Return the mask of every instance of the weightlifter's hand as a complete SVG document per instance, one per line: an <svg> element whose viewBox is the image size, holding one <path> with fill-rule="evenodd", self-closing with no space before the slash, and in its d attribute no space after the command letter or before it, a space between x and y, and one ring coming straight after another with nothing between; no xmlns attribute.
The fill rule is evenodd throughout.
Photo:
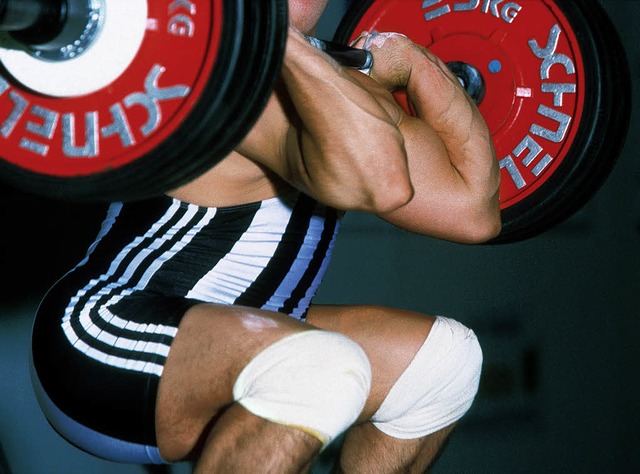
<svg viewBox="0 0 640 474"><path fill-rule="evenodd" d="M374 58L373 66L369 75L384 87L391 91L399 89L406 90L418 116L427 120L437 129L448 132L452 135L466 135L465 129L458 125L473 123L480 137L488 137L487 131L483 130L485 123L472 99L468 95L457 78L449 69L444 62L426 48L415 43L402 34L390 32L363 33L353 44L354 47L370 50Z"/></svg>

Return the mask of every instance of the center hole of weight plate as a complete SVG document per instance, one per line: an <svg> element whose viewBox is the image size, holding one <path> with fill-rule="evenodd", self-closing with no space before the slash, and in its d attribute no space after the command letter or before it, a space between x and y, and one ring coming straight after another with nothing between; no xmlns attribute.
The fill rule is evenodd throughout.
<svg viewBox="0 0 640 474"><path fill-rule="evenodd" d="M6 0L10 15L2 16L0 8L0 33L7 32L17 45L0 43L0 61L7 72L19 83L32 90L51 97L77 97L96 92L106 87L121 76L132 64L145 36L148 22L148 0Z"/></svg>
<svg viewBox="0 0 640 474"><path fill-rule="evenodd" d="M484 98L486 90L486 85L482 75L478 69L472 65L464 62L453 61L447 63L447 66L456 77L472 99L478 106Z"/></svg>
<svg viewBox="0 0 640 474"><path fill-rule="evenodd" d="M63 61L75 58L84 53L92 44L98 36L105 17L105 0L5 0L6 4L5 12L0 23L0 30L9 31L14 39L26 47L30 55L49 61Z"/></svg>

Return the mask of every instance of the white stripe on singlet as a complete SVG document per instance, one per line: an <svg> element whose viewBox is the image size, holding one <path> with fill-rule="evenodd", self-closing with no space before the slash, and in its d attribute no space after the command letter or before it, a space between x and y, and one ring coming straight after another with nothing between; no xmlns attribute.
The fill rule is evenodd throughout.
<svg viewBox="0 0 640 474"><path fill-rule="evenodd" d="M186 245L216 215L216 209L208 209L204 216L182 239L158 257L150 264L138 283L132 285L130 279L153 251L159 249L178 231L185 228L194 217L199 208L190 204L183 216L164 234L156 235L161 228L172 219L181 209L181 203L175 200L163 217L150 228L144 236L137 238L124 248L112 263L107 273L99 280L93 280L74 297L66 310L62 325L65 334L74 347L99 362L112 366L152 374L161 375L163 369L162 365L134 359L136 353L155 354L166 357L169 349L167 345L127 339L116 335L119 329L144 334L165 334L173 337L177 332L177 327L148 324L140 324L118 318L105 308L146 285L149 280L165 261ZM131 350L131 358L120 357L105 353L91 346L82 340L74 330L70 321L71 314L79 310L80 314L80 321L84 330L96 340L111 347ZM140 252L129 264L117 282L109 284L96 294L91 296L83 308L79 309L75 307L79 299L90 293L96 285L114 275L130 252ZM110 298L108 303L97 313L113 328L109 332L94 325L89 314L99 300L125 286L131 287ZM139 248L147 239L153 239L151 244L143 248Z"/></svg>
<svg viewBox="0 0 640 474"><path fill-rule="evenodd" d="M291 210L290 203L280 199L271 199L263 202L246 231L233 246L231 250L189 291L186 297L231 305L249 288L270 262L280 243L291 218Z"/></svg>

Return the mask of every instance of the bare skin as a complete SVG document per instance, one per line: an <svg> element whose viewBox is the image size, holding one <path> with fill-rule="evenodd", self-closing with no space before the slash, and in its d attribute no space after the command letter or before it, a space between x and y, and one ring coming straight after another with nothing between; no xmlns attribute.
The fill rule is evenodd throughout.
<svg viewBox="0 0 640 474"><path fill-rule="evenodd" d="M220 207L267 199L294 187L333 207L371 212L400 227L426 235L466 243L483 242L500 231L498 200L499 173L488 130L477 109L442 63L429 52L399 37L371 49L376 62L371 77L341 68L333 60L309 46L298 31L291 28L281 81L256 125L235 151L198 179L168 194L181 200L204 206ZM373 307L311 307L307 325L278 314L247 308L201 304L189 310L182 321L161 378L156 409L157 433L160 452L168 460L196 459L196 472L302 472L309 467L321 446L310 434L260 419L233 403L232 388L239 372L260 351L289 334L316 327L346 334L363 347L372 365L374 385L358 423L347 434L338 469L348 473L423 472L434 462L453 426L418 440L396 440L378 431L368 422L424 341L433 323L433 318L405 311ZM295 28L310 34L328 1L324 0L290 0L290 17ZM408 118L392 98L391 90L405 87L419 114Z"/></svg>
<svg viewBox="0 0 640 474"><path fill-rule="evenodd" d="M248 308L229 307L203 304L192 308L185 317L175 340L161 380L157 410L157 428L160 451L166 460L197 459L196 472L216 472L236 469L245 472L301 472L313 461L321 446L319 441L306 433L262 420L233 403L232 388L239 372L260 351L284 336L315 327L345 334L361 345L370 360L373 376L371 392L357 425L352 428L346 438L340 462L343 472L423 472L435 459L452 427L417 440L398 440L385 435L368 422L423 343L433 324L433 318L412 312L380 307L358 306L313 306L309 313L307 325L282 315ZM273 465L273 471L264 470Z"/></svg>
<svg viewBox="0 0 640 474"><path fill-rule="evenodd" d="M189 457L207 437L211 422L219 416L221 420L226 416L223 412L233 404L232 388L239 373L259 352L278 340L292 333L309 329L303 324L286 316L245 308L202 304L191 308L185 315L180 325L178 334L174 341L160 382L156 412L157 433L160 451L167 460L177 460ZM202 451L206 455L206 445Z"/></svg>

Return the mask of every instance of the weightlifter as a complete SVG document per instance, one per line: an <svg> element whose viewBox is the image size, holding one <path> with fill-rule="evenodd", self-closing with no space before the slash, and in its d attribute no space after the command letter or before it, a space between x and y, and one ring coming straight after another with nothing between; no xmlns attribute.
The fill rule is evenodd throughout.
<svg viewBox="0 0 640 474"><path fill-rule="evenodd" d="M482 357L474 332L454 320L381 307L313 305L312 300L328 263L344 210L367 211L411 232L464 243L484 242L500 232L498 198L499 172L489 133L475 105L440 60L399 34L364 34L355 45L371 49L375 62L369 75L346 69L308 44L301 32L311 34L329 0L290 0L290 29L281 80L260 119L237 149L199 179L153 200L112 204L96 239L83 260L48 292L38 311L33 334L34 385L45 414L55 429L73 444L100 457L122 462L159 463L193 459L196 472L300 472L309 468L320 451L345 431L338 472L424 472L433 462L456 423L470 407L478 387ZM405 87L418 116L406 116L389 91Z"/></svg>

